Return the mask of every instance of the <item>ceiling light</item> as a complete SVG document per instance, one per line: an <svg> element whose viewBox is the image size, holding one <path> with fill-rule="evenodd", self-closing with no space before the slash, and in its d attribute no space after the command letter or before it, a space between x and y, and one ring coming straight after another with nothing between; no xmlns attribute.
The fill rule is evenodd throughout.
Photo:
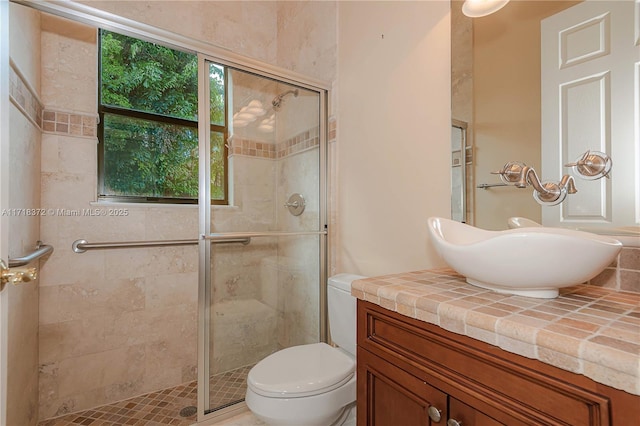
<svg viewBox="0 0 640 426"><path fill-rule="evenodd" d="M474 18L486 16L495 12L499 10L505 6L510 0L466 0L462 6L462 10L463 14L469 17Z"/></svg>

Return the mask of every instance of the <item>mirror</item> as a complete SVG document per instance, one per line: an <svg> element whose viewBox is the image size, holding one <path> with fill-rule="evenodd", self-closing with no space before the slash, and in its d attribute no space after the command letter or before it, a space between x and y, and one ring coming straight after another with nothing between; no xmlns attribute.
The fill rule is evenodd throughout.
<svg viewBox="0 0 640 426"><path fill-rule="evenodd" d="M490 173L502 168L506 162L520 161L536 169L542 179L558 182L562 174L572 174L571 170L560 165L550 171L543 165L542 122L546 112L542 107L541 60L541 21L582 2L576 1L512 1L502 9L492 15L474 19L464 16L461 11L463 1L451 1L452 35L452 118L467 125L467 143L469 147L465 199L467 222L480 228L497 230L506 229L508 217L525 217L548 226L565 226L576 227L576 223L555 223L547 218L549 211L559 212L573 208L567 202L555 207L540 206L534 199L531 187L520 189L513 186L503 186L498 176ZM576 185L582 196L608 191L624 192L626 198L632 200L639 195L634 194L633 183L615 167L627 162L626 155L620 155L620 141L611 137L613 164L612 179L603 179L601 185L576 178ZM607 228L638 227L630 214L623 221L605 220L584 221L584 226L592 228ZM633 152L633 138L638 143L637 131L627 142L628 152ZM640 121L637 110L631 121ZM637 21L639 6L635 1L635 13ZM608 207L615 213L616 203ZM628 203L617 210L628 209ZM601 150L599 146L592 146L592 150ZM639 89L628 87L630 93Z"/></svg>

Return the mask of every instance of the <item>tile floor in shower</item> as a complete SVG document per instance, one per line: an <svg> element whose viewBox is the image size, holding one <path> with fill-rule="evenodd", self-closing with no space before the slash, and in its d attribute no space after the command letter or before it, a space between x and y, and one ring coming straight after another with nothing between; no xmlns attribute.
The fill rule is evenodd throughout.
<svg viewBox="0 0 640 426"><path fill-rule="evenodd" d="M187 426L194 424L196 420L196 414L184 417L180 412L187 407L195 407L197 403L197 381L139 396L111 404L102 406L40 422L38 426L66 426L87 425L96 426L117 425L136 426L143 425L147 426L164 425ZM244 399L246 388L246 378L251 366L247 366L212 376L210 380L210 393L211 407L221 407Z"/></svg>

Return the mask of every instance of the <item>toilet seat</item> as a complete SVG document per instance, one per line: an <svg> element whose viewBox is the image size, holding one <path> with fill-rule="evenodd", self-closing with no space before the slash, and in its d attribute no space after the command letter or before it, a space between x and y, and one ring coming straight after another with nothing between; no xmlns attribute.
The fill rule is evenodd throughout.
<svg viewBox="0 0 640 426"><path fill-rule="evenodd" d="M268 356L253 367L249 373L247 379L249 388L259 395L275 398L294 398L320 394L337 388L348 382L355 375L355 360L338 349L330 346L324 342L286 348Z"/></svg>

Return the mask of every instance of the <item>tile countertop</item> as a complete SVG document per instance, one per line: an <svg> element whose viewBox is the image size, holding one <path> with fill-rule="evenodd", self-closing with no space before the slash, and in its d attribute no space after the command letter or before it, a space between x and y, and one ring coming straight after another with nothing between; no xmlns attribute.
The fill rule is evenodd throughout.
<svg viewBox="0 0 640 426"><path fill-rule="evenodd" d="M352 295L409 317L437 325L447 330L491 344L513 353L538 360L565 370L584 375L597 382L640 396L640 294L613 290L589 285L579 285L562 289L557 299L539 299L501 294L473 286L465 282L464 278L451 269L436 269L383 276L358 280L352 283Z"/></svg>

